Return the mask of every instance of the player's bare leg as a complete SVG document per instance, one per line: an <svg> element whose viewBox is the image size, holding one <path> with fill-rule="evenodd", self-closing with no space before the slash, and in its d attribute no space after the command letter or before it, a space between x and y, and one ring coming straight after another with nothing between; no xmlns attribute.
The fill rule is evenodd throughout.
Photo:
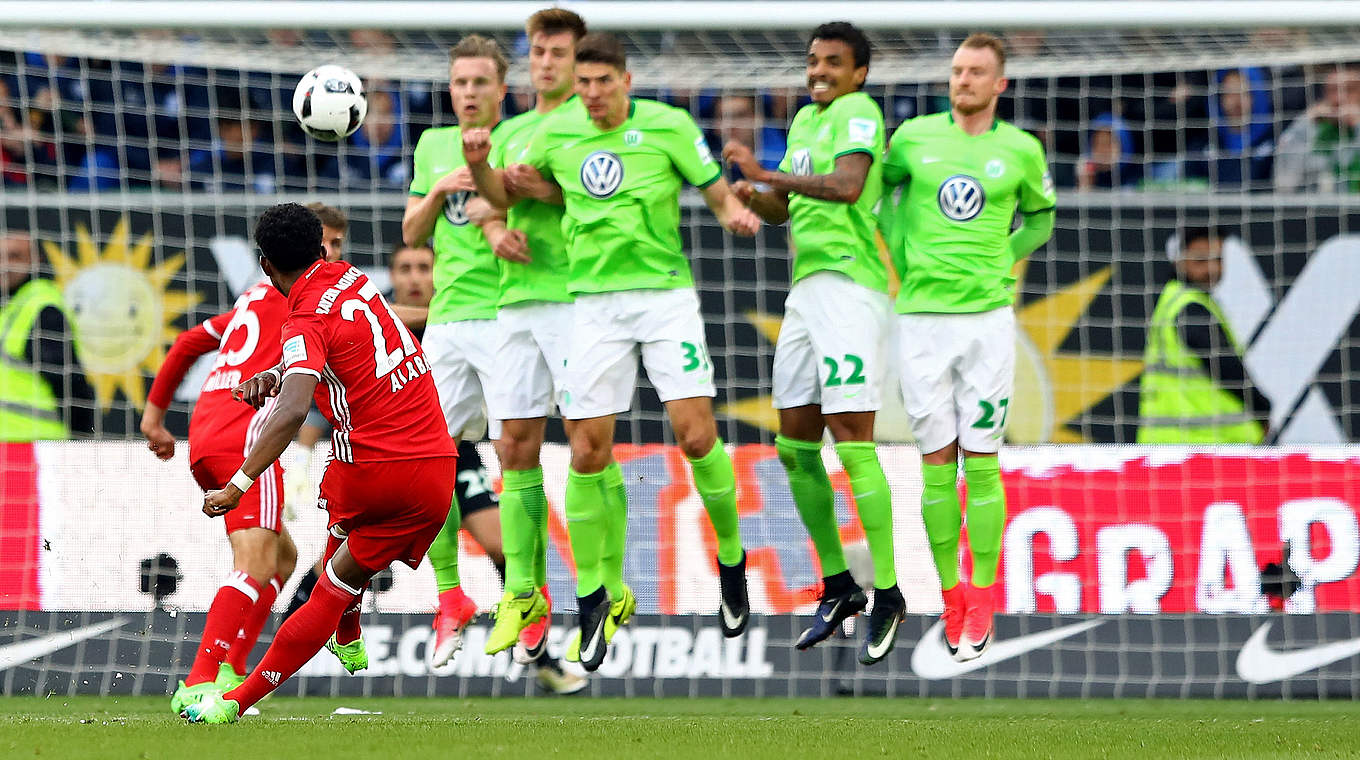
<svg viewBox="0 0 1360 760"><path fill-rule="evenodd" d="M695 483L717 537L717 566L720 583L720 604L719 617L724 636L733 637L742 633L748 623L750 614L745 572L746 556L741 543L737 506L737 487L733 465L718 435L710 397L695 397L668 401L666 407L678 444L689 460Z"/></svg>

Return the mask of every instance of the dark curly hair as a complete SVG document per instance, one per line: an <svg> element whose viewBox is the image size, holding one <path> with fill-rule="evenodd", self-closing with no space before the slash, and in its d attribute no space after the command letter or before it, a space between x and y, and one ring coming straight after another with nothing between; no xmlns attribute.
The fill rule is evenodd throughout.
<svg viewBox="0 0 1360 760"><path fill-rule="evenodd" d="M263 212L257 220L254 233L255 241L263 256L280 272L296 272L306 268L322 256L322 222L316 214L306 207L295 203L284 203L272 207Z"/></svg>
<svg viewBox="0 0 1360 760"><path fill-rule="evenodd" d="M870 63L871 51L871 45L867 37L861 29L847 22L830 22L821 25L814 30L808 42L808 48L812 42L819 39L828 41L835 40L844 42L851 48L854 58L854 68L868 67Z"/></svg>

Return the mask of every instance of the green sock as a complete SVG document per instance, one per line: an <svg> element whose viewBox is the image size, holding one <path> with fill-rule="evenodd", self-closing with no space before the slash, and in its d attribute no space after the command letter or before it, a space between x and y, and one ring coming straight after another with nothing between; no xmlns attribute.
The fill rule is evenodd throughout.
<svg viewBox="0 0 1360 760"><path fill-rule="evenodd" d="M874 566L874 587L880 589L887 589L896 585L892 504L890 489L876 452L876 445L870 441L847 441L836 443L835 448L849 479Z"/></svg>
<svg viewBox="0 0 1360 760"><path fill-rule="evenodd" d="M787 474L791 492L802 522L808 530L820 563L823 577L830 577L846 571L847 567L834 510L834 493L821 458L821 443L776 436L776 450Z"/></svg>
<svg viewBox="0 0 1360 760"><path fill-rule="evenodd" d="M601 558L605 540L606 522L604 512L605 490L603 473L582 474L569 469L566 491L565 506L569 534L577 576L577 597L585 597L602 586Z"/></svg>
<svg viewBox="0 0 1360 760"><path fill-rule="evenodd" d="M504 470L504 485L499 507L505 564L505 591L516 595L531 591L534 587L535 553L538 542L538 523L543 520L546 504L541 467L528 470Z"/></svg>
<svg viewBox="0 0 1360 760"><path fill-rule="evenodd" d="M958 549L962 519L957 484L957 462L937 465L922 464L924 486L922 496L922 517L931 548L932 556L944 590L952 588L959 582L958 567Z"/></svg>
<svg viewBox="0 0 1360 760"><path fill-rule="evenodd" d="M438 593L461 585L458 568L459 536L461 521L459 504L455 493L445 524L427 551L435 576Z"/></svg>
<svg viewBox="0 0 1360 760"><path fill-rule="evenodd" d="M623 594L623 569L627 530L627 496L621 467L617 461L612 461L603 472L604 492L603 510L605 518L604 546L601 561L601 571L603 583L611 599L621 599Z"/></svg>
<svg viewBox="0 0 1360 760"><path fill-rule="evenodd" d="M719 562L731 567L741 561L743 551L739 532L735 473L732 462L723 445L722 439L718 438L710 451L702 457L690 460L694 481L717 536Z"/></svg>
<svg viewBox="0 0 1360 760"><path fill-rule="evenodd" d="M964 466L967 489L967 521L970 551L973 562L972 585L979 587L988 587L995 583L1006 517L1005 495L1000 472L998 458L994 456L966 457Z"/></svg>

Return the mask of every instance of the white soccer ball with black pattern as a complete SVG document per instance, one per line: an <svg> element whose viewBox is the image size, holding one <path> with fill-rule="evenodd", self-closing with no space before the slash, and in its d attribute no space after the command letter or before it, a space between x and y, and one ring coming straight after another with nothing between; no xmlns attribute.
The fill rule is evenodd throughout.
<svg viewBox="0 0 1360 760"><path fill-rule="evenodd" d="M331 142L339 141L355 132L363 122L367 109L367 103L361 80L352 71L342 66L330 64L321 66L304 75L296 86L293 96L293 110L304 132L316 139Z"/></svg>

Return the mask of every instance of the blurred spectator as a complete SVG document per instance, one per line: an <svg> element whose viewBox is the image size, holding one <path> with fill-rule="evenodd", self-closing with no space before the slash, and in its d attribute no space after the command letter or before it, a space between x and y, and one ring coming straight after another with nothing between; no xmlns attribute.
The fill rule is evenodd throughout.
<svg viewBox="0 0 1360 760"><path fill-rule="evenodd" d="M306 203L307 208L315 213L322 223L323 231L323 237L322 242L325 253L324 257L326 261L334 263L344 260L345 254L345 244L348 227L348 220L346 214L340 209L326 205L320 202Z"/></svg>
<svg viewBox="0 0 1360 760"><path fill-rule="evenodd" d="M193 151L190 160L191 182L195 189L223 192L241 192L270 193L275 191L276 183L273 157L256 143L260 128L257 123L243 115L230 114L219 117L217 121L217 136L210 149Z"/></svg>
<svg viewBox="0 0 1360 760"><path fill-rule="evenodd" d="M1207 161L1187 161L1187 173L1192 176L1208 178L1215 187L1232 188L1245 185L1252 186L1270 181L1275 143L1274 114L1267 75L1261 68L1221 71L1217 78L1217 91L1211 95L1209 102L1210 131Z"/></svg>
<svg viewBox="0 0 1360 760"><path fill-rule="evenodd" d="M1208 293L1222 277L1222 250L1226 235L1207 228L1189 228L1167 245L1177 276L1167 284L1159 297L1148 330L1140 392L1140 420L1137 443L1227 443L1260 444L1266 439L1271 405L1255 386L1241 361L1245 346L1238 342L1221 309Z"/></svg>
<svg viewBox="0 0 1360 760"><path fill-rule="evenodd" d="M1086 150L1078 165L1077 176L1077 186L1079 190L1135 187L1142 178L1142 168L1136 161L1136 142L1132 132L1120 117L1106 113L1092 119L1089 126Z"/></svg>
<svg viewBox="0 0 1360 760"><path fill-rule="evenodd" d="M12 95L8 82L0 77L0 175L5 186L20 186L28 184L28 175L25 167L26 161L26 141L24 137L24 129L12 104Z"/></svg>
<svg viewBox="0 0 1360 760"><path fill-rule="evenodd" d="M387 90L370 90L367 97L368 109L363 125L350 139L350 144L344 154L341 170L342 184L352 188L384 187L403 188L409 184L409 172L404 160L406 152L401 127L401 118L395 98Z"/></svg>
<svg viewBox="0 0 1360 760"><path fill-rule="evenodd" d="M1282 133L1276 151L1274 184L1277 189L1287 191L1310 190L1326 192L1360 192L1360 68L1353 66L1341 66L1327 74L1322 98L1311 106Z"/></svg>
<svg viewBox="0 0 1360 760"><path fill-rule="evenodd" d="M433 282L434 251L427 247L412 248L403 245L395 249L389 260L392 305L402 322L412 329L418 339L422 338L434 289Z"/></svg>
<svg viewBox="0 0 1360 760"><path fill-rule="evenodd" d="M718 136L715 153L721 152L721 146L729 140L734 140L751 148L761 166L767 169L776 170L783 157L787 147L785 134L781 129L764 123L758 129L754 97L747 95L726 95L717 100L714 119Z"/></svg>
<svg viewBox="0 0 1360 760"><path fill-rule="evenodd" d="M94 394L78 362L73 323L60 292L51 280L39 277L37 247L28 232L10 230L0 238L0 441L26 441L67 438L70 433L92 433L95 409Z"/></svg>

